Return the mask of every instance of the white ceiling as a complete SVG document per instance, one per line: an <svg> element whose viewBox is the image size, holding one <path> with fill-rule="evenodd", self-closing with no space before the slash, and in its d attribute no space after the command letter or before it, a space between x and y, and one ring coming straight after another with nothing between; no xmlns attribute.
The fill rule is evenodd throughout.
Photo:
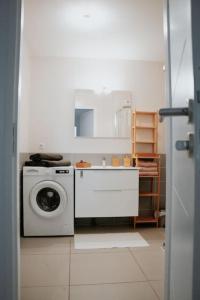
<svg viewBox="0 0 200 300"><path fill-rule="evenodd" d="M162 14L163 4L163 0L24 0L24 30L25 38L34 56L78 57L85 58L102 58L143 60L164 61L164 48L163 25Z"/></svg>

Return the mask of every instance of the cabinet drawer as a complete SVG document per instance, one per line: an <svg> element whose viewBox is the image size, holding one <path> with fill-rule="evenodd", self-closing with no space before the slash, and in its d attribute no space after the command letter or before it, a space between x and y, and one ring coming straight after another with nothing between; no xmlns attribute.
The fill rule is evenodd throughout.
<svg viewBox="0 0 200 300"><path fill-rule="evenodd" d="M75 198L79 200L75 202L75 217L79 218L94 217L109 217L138 216L138 190L121 190L93 190L87 191L84 195L78 192L78 196L77 194Z"/></svg>
<svg viewBox="0 0 200 300"><path fill-rule="evenodd" d="M81 184L87 185L87 188L93 190L99 190L103 189L108 190L122 189L123 190L134 189L138 189L139 183L139 181L138 170L76 170L76 180L79 185Z"/></svg>
<svg viewBox="0 0 200 300"><path fill-rule="evenodd" d="M75 217L113 217L134 216L138 215L139 174L138 170L76 170L75 183Z"/></svg>

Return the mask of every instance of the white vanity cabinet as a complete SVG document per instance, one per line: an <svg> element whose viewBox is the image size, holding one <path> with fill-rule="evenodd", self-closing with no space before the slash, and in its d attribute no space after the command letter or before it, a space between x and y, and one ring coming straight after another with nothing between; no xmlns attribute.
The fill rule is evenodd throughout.
<svg viewBox="0 0 200 300"><path fill-rule="evenodd" d="M113 217L134 216L138 216L139 182L139 170L136 168L94 168L88 169L75 169L75 218L98 217Z"/></svg>

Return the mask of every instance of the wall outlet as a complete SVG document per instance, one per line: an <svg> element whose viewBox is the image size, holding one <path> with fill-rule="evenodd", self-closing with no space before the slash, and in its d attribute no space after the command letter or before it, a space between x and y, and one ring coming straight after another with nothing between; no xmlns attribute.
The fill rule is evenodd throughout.
<svg viewBox="0 0 200 300"><path fill-rule="evenodd" d="M41 151L45 149L45 144L44 143L40 143L39 146L39 150L41 150Z"/></svg>

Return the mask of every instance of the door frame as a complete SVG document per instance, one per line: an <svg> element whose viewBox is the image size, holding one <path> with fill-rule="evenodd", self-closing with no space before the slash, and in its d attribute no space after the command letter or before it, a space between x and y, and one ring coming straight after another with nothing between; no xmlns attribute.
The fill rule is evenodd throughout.
<svg viewBox="0 0 200 300"><path fill-rule="evenodd" d="M200 297L200 287L199 283L200 273L200 235L199 231L200 225L200 29L199 31L200 25L200 21L199 17L200 11L200 4L199 0L191 0L192 25L192 33L193 55L194 81L194 87L195 93L194 100L196 105L195 106L194 122L195 130L195 149L194 153L195 157L195 196L194 219L194 243L193 266L193 299L198 300Z"/></svg>
<svg viewBox="0 0 200 300"><path fill-rule="evenodd" d="M170 300L170 280L169 276L170 272L171 249L171 229L172 231L171 223L172 225L171 218L171 214L169 213L172 209L172 200L171 202L172 196L172 168L170 167L170 163L172 159L172 143L171 139L172 129L172 122L170 118L165 120L165 138L166 160L166 217L165 240L165 271L164 294L164 300ZM169 19L169 0L164 0L164 29L165 51L165 69L166 73L165 80L165 91L166 107L172 107L171 81L170 72L171 74L170 59L171 61L170 54L170 42Z"/></svg>
<svg viewBox="0 0 200 300"><path fill-rule="evenodd" d="M0 147L0 160L1 164L0 181L1 196L0 225L0 236L1 240L0 253L0 298L6 300L15 300L20 299L19 294L19 240L20 236L19 229L19 176L17 142L18 95L20 48L21 16L21 0L0 0L0 42L1 46L0 51ZM193 280L193 299L199 299L200 291L199 279L200 277L200 236L199 232L200 220L200 184L200 134L195 134L195 179L196 183L195 198L194 238L194 257ZM200 133L200 55L200 31L198 31L200 6L199 0L191 0L192 8L192 25L193 47L193 57L195 81L195 100L197 104L197 108L195 112L195 132ZM169 281L169 266L168 262L170 258L170 238L171 234L170 221L170 216L168 213L167 218L168 226L166 232L166 246L167 244L165 295L165 299L169 299L170 284ZM170 211L171 207L171 182L172 178L170 168L167 168L167 210ZM169 26L168 20L169 8L169 0L165 0L165 32L167 35ZM166 97L168 100L168 105L171 106L170 83L170 77L166 75L167 79L166 85L167 87ZM167 156L167 165L171 158L170 144L168 141ZM166 56L168 62L169 60L169 44L166 42ZM171 122L167 120L168 124L167 136L168 138L171 130ZM170 64L166 64L168 75L170 74L169 65Z"/></svg>
<svg viewBox="0 0 200 300"><path fill-rule="evenodd" d="M19 222L19 186L17 138L18 99L19 68L20 52L21 15L21 0L1 0L0 3L0 88L0 163L1 167L0 174L0 187L1 195L0 200L1 204L0 215L0 267L0 299L9 300L16 300L20 299L20 295L19 282L20 278L19 273L19 241L20 237Z"/></svg>
<svg viewBox="0 0 200 300"><path fill-rule="evenodd" d="M200 236L199 232L200 222L200 159L200 54L200 22L199 18L200 8L200 4L199 0L191 0L192 40L193 61L194 75L194 99L195 103L194 118L194 130L195 134L194 143L194 162L195 168L194 172L195 180L195 198L194 209L195 213L193 222L194 226L194 230L193 235L194 239L193 262L193 295L191 300L198 300L200 296L200 287L199 283L200 273ZM170 284L170 270L171 250L171 215L170 213L172 209L172 169L170 163L172 160L172 141L171 137L172 135L172 120L166 120L166 149L167 157L166 162L167 166L166 179L167 182L166 187L166 211L167 209L166 221L167 225L166 230L166 246L165 269L165 299L169 300L173 299L173 295L170 294L171 289ZM165 85L166 83L166 89L165 93L168 107L172 107L171 80L170 59L170 32L169 28L170 22L169 4L170 0L164 0L164 21L165 43L166 71L167 70Z"/></svg>

